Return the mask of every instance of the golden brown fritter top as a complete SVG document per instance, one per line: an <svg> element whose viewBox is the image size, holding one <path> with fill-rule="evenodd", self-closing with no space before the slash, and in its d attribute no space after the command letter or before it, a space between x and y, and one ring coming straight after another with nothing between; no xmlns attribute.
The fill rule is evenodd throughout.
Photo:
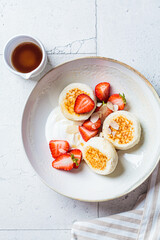
<svg viewBox="0 0 160 240"><path fill-rule="evenodd" d="M106 167L106 162L110 160L102 153L97 149L92 147L93 146L88 146L86 151L85 154L85 158L92 167L92 168L100 170L104 170Z"/></svg>
<svg viewBox="0 0 160 240"><path fill-rule="evenodd" d="M119 129L117 130L116 130L112 127L110 125L111 132L113 133L109 134L108 133L108 137L114 141L118 140L118 143L121 144L126 144L132 141L133 139L134 128L133 127L133 122L125 117L123 116L119 116L112 120L114 121L119 125Z"/></svg>
<svg viewBox="0 0 160 240"><path fill-rule="evenodd" d="M76 99L80 94L85 94L89 96L89 94L77 88L73 88L75 89L72 89L68 91L64 100L64 105L66 110L67 108L67 110L70 114L74 114L75 113L74 111L74 107Z"/></svg>

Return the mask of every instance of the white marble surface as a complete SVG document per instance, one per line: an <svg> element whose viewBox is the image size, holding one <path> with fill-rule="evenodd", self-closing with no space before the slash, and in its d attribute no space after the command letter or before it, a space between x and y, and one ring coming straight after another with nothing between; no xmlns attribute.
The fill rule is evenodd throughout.
<svg viewBox="0 0 160 240"><path fill-rule="evenodd" d="M3 48L6 41L14 35L21 33L34 35L42 41L48 53L49 62L45 71L46 72L55 66L71 59L91 55L99 55L114 58L122 61L134 67L146 76L156 89L160 96L160 69L159 65L160 61L160 56L159 52L160 46L160 4L159 0L140 0L121 1L115 0L83 0L79 1L73 0L48 0L44 1L32 0L0 0L0 108L1 112L0 117L0 187L1 191L0 204L0 240L33 240L37 239L42 240L49 240L70 239L70 229L74 221L79 220L85 220L107 215L131 209L134 205L139 195L147 190L147 181L134 191L127 195L112 201L101 203L89 203L81 202L69 199L58 194L51 190L42 183L29 164L23 150L21 139L21 118L24 106L27 98L39 79L24 80L14 75L7 70L3 62Z"/></svg>

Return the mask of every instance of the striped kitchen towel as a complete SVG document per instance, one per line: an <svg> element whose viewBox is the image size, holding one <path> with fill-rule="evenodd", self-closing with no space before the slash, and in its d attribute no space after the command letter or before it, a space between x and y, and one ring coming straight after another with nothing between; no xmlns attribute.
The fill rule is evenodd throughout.
<svg viewBox="0 0 160 240"><path fill-rule="evenodd" d="M86 222L75 222L72 227L71 234L72 235L71 240L160 240L160 163L158 165L152 174L150 178L147 194L144 200L144 207L141 201L141 205L138 204L135 210L122 213L101 218L94 219Z"/></svg>

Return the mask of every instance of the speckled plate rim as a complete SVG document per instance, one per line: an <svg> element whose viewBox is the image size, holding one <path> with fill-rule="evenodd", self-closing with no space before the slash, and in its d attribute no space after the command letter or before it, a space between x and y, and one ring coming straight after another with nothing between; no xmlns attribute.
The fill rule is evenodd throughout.
<svg viewBox="0 0 160 240"><path fill-rule="evenodd" d="M60 194L66 197L76 200L87 202L101 202L113 200L121 197L129 193L134 190L142 184L152 173L156 167L160 159L160 149L159 152L157 160L151 170L142 178L133 186L127 190L127 191L122 194L118 195L113 198L108 198L100 200L90 200L75 198L69 196L60 192L59 192L47 184L43 179L37 172L36 170L32 165L29 159L24 145L23 132L23 127L24 115L26 107L28 103L30 97L33 92L37 86L38 83L49 73L64 65L80 60L85 59L98 59L106 61L113 62L117 63L125 67L133 72L139 76L140 76L141 79L145 81L145 82L153 93L155 98L156 98L160 108L160 98L151 83L138 71L132 67L118 60L117 60L110 58L103 57L97 56L89 56L87 57L77 58L73 60L68 61L58 65L49 71L38 81L36 85L33 89L28 97L27 101L26 101L22 115L21 126L21 135L23 146L24 151L31 166L34 170L43 183L51 189Z"/></svg>

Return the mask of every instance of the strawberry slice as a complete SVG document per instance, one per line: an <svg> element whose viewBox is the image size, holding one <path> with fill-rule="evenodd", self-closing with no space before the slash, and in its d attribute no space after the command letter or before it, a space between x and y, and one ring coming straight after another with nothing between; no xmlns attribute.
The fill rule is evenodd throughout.
<svg viewBox="0 0 160 240"><path fill-rule="evenodd" d="M126 102L126 99L124 93L122 94L124 95L118 94L114 94L109 97L108 102L109 100L112 104L117 105L118 105L118 110L123 110L125 106Z"/></svg>
<svg viewBox="0 0 160 240"><path fill-rule="evenodd" d="M97 84L95 88L95 93L98 99L102 101L107 102L108 96L109 98L110 90L110 84L107 82L102 82L98 84Z"/></svg>
<svg viewBox="0 0 160 240"><path fill-rule="evenodd" d="M84 126L86 129L91 131L96 130L99 128L100 128L101 124L101 119L99 118L94 124L92 121L88 120L85 121L82 126Z"/></svg>
<svg viewBox="0 0 160 240"><path fill-rule="evenodd" d="M78 114L81 114L90 112L92 109L93 111L93 109L95 105L94 101L87 95L85 94L80 94L76 99L74 107L74 111Z"/></svg>
<svg viewBox="0 0 160 240"><path fill-rule="evenodd" d="M74 163L72 159L70 154L62 154L61 156L57 157L55 161L52 162L52 167L58 169L68 171L72 169L74 164Z"/></svg>
<svg viewBox="0 0 160 240"><path fill-rule="evenodd" d="M82 153L80 149L74 149L69 152L69 153L72 157L73 158L77 160L78 161L74 163L73 166L74 168L78 168L81 162L82 158Z"/></svg>
<svg viewBox="0 0 160 240"><path fill-rule="evenodd" d="M69 148L69 143L67 141L63 140L51 140L49 143L50 150L53 158L56 158L61 155L68 152Z"/></svg>
<svg viewBox="0 0 160 240"><path fill-rule="evenodd" d="M86 143L89 139L97 135L98 131L98 129L93 131L91 131L87 130L84 126L79 126L79 131L81 135L85 142L86 140Z"/></svg>

